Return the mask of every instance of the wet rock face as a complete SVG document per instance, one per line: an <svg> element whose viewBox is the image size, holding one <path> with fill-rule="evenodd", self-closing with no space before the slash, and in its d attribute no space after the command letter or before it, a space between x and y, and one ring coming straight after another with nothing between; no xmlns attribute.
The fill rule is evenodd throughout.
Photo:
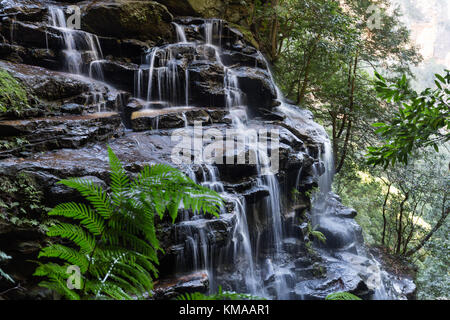
<svg viewBox="0 0 450 320"><path fill-rule="evenodd" d="M220 18L235 23L242 23L248 15L248 8L239 1L229 0L185 0L181 1L177 0L158 0L156 1L166 6L174 15L181 16L193 16L207 18Z"/></svg>
<svg viewBox="0 0 450 320"><path fill-rule="evenodd" d="M112 2L100 2L92 5L88 4L82 8L83 13L81 21L83 30L105 37L112 37L122 39L136 39L146 41L171 41L170 37L172 30L171 22L173 18L165 6L153 1L132 1L116 0Z"/></svg>
<svg viewBox="0 0 450 320"><path fill-rule="evenodd" d="M198 292L206 294L208 292L209 284L209 278L207 272L198 271L198 272L181 275L171 278L156 282L154 289L154 295L152 298L156 300L166 300L173 299L181 295Z"/></svg>
<svg viewBox="0 0 450 320"><path fill-rule="evenodd" d="M0 121L0 130L5 138L11 137L23 139L27 142L20 148L14 149L0 150L0 158L4 158L11 155L22 156L27 156L35 152L66 148L78 148L91 142L100 141L106 141L114 137L120 137L123 133L123 127L121 117L116 113L101 113L82 116L66 116L47 118L35 118L31 120L20 120Z"/></svg>

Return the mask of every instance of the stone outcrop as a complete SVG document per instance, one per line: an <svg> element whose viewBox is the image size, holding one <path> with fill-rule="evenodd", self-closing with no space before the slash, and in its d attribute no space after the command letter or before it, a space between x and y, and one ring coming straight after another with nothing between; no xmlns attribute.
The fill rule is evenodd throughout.
<svg viewBox="0 0 450 320"><path fill-rule="evenodd" d="M135 1L116 0L108 2L88 3L82 6L82 26L83 30L105 37L111 37L121 39L136 39L144 41L171 41L170 37L173 33L171 24L173 17L166 7L154 1Z"/></svg>

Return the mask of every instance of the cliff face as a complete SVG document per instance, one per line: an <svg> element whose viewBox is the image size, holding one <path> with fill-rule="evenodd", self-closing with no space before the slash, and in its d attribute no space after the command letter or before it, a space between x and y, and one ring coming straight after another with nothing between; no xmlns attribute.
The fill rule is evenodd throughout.
<svg viewBox="0 0 450 320"><path fill-rule="evenodd" d="M285 103L273 80L266 61L249 38L232 26L245 24L245 7L238 1L171 1L74 1L81 9L81 31L67 28L66 2L6 0L0 2L0 68L12 75L29 96L27 103L18 109L12 104L0 113L1 144L0 149L0 249L12 257L2 269L11 275L20 286L6 294L3 298L49 298L49 293L36 287L37 279L32 277L39 248L46 242L47 208L62 202L82 200L77 193L55 183L66 177L84 177L105 188L109 182L106 146L110 145L132 176L148 163L166 163L178 167L195 180L220 192L226 200L226 205L219 219L200 217L180 209L179 217L174 225L166 221L158 221L159 235L166 253L161 259L161 279L156 285L155 298L170 298L183 292L215 290L219 284L225 289L282 299L323 298L331 292L348 291L369 298L382 293L380 281L386 277L363 247L360 227L354 222L355 212L342 206L338 196L330 194L317 198L315 209L311 211L311 190L320 184L323 192L329 191L330 177L328 139L323 128L314 122L310 113ZM232 130L237 140L273 131L264 150L250 143L240 150L221 144L214 163L178 161L176 148L186 149L190 156L206 149L212 141L194 132L194 124L203 134L208 130L223 138ZM314 244L311 219L319 221L321 231L328 239L326 245ZM410 295L414 288L409 282L399 282L395 290L398 296ZM275 154L279 155L276 175L266 175L267 164L263 160L273 160ZM226 157L248 159L255 153L259 161L227 164ZM11 283L1 281L0 292L10 289ZM204 18L226 18L234 24L218 19Z"/></svg>

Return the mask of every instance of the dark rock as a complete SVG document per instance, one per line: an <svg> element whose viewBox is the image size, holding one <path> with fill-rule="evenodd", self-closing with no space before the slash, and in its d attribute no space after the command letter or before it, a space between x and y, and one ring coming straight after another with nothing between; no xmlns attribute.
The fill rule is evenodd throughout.
<svg viewBox="0 0 450 320"><path fill-rule="evenodd" d="M154 286L154 293L153 298L157 300L163 300L172 299L184 294L198 292L206 294L209 289L209 282L208 273L203 271L199 271L194 273L176 276L176 277L168 279L161 279L157 281Z"/></svg>
<svg viewBox="0 0 450 320"><path fill-rule="evenodd" d="M142 57L145 53L151 46L146 42L134 39L120 39L105 37L99 37L99 41L102 49L102 51L115 58L121 58L130 60L130 62L137 64L141 63Z"/></svg>
<svg viewBox="0 0 450 320"><path fill-rule="evenodd" d="M294 265L298 268L305 268L311 266L313 262L310 258L306 257L300 257L294 261Z"/></svg>
<svg viewBox="0 0 450 320"><path fill-rule="evenodd" d="M226 95L223 85L224 72L222 67L217 63L205 61L195 61L189 65L189 78L191 82L190 89L190 99L189 103L192 105L211 107L224 108Z"/></svg>
<svg viewBox="0 0 450 320"><path fill-rule="evenodd" d="M171 24L173 17L168 11L166 7L153 1L133 1L117 0L113 2L101 2L93 4L90 3L82 7L82 29L100 36L117 38L122 39L128 39L132 38L144 41L150 40L153 41L170 41L173 33L173 28Z"/></svg>
<svg viewBox="0 0 450 320"><path fill-rule="evenodd" d="M148 109L133 113L131 119L132 127L134 131L142 131L155 129L172 128L180 128L186 125L193 125L195 121L199 121L204 124L219 123L226 123L229 121L225 118L226 112L219 110L188 107L181 107L179 108L169 108L162 110L156 110Z"/></svg>
<svg viewBox="0 0 450 320"><path fill-rule="evenodd" d="M243 66L255 68L267 69L267 65L263 59L259 56L255 54L251 55L239 52L229 51L222 52L221 59L225 66Z"/></svg>
<svg viewBox="0 0 450 320"><path fill-rule="evenodd" d="M83 106L82 106L78 104L73 104L66 104L62 106L61 107L61 112L70 114L81 115L83 112Z"/></svg>
<svg viewBox="0 0 450 320"><path fill-rule="evenodd" d="M240 89L246 93L247 103L250 111L252 115L259 115L259 108L267 109L271 109L273 105L273 100L277 97L275 88L267 74L263 72L256 69L246 68L239 68L237 75Z"/></svg>
<svg viewBox="0 0 450 320"><path fill-rule="evenodd" d="M18 21L14 21L9 19L9 20L4 21L3 26L0 31L4 38L9 40L9 42L31 48L38 48L45 49L49 48L56 51L62 50L64 46L63 38L61 33L57 28L47 27L37 24L27 23Z"/></svg>
<svg viewBox="0 0 450 320"><path fill-rule="evenodd" d="M105 60L101 62L101 66L104 77L106 81L114 85L118 88L129 92L133 92L134 90L135 73L137 72L138 66L134 64L119 62L117 61Z"/></svg>
<svg viewBox="0 0 450 320"><path fill-rule="evenodd" d="M268 189L264 187L257 186L253 188L242 193L246 200L247 204L252 204L260 201L270 195L270 193Z"/></svg>

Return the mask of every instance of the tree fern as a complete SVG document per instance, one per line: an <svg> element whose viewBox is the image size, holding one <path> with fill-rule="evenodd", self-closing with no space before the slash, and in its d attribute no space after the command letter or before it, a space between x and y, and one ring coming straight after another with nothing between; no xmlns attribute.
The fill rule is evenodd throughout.
<svg viewBox="0 0 450 320"><path fill-rule="evenodd" d="M145 297L153 289L153 279L158 276L158 251L162 251L156 235L155 216L161 219L167 212L174 222L180 207L203 213L208 213L218 216L223 201L216 192L198 185L179 171L167 165L145 166L136 179L131 180L114 152L108 147L111 178L110 193L90 181L78 178L66 179L59 182L64 185L75 189L87 200L84 204L71 202L58 205L48 214L61 217L65 220L50 227L47 236L60 238L63 242L55 243L41 250L39 256L52 262L39 263L34 275L47 278L39 284L51 289L68 299L137 299ZM68 266L77 266L81 274L81 288L69 289L67 282L71 275L67 273Z"/></svg>

